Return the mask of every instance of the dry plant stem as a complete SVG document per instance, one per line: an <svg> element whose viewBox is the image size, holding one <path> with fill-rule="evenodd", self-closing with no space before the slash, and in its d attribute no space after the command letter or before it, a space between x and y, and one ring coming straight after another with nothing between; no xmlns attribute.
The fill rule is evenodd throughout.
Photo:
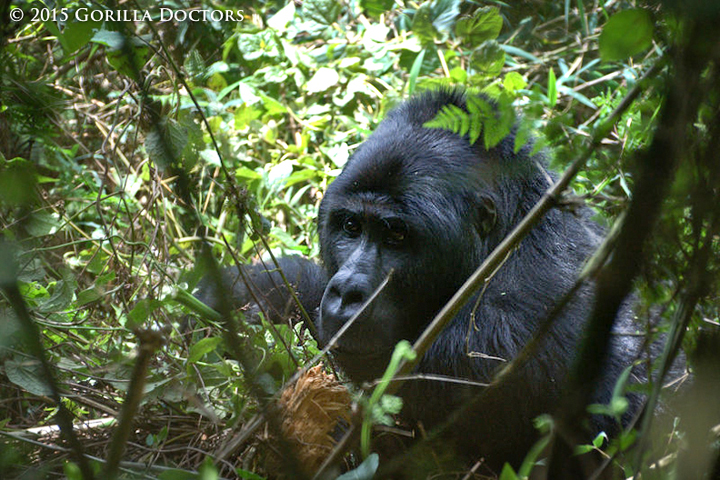
<svg viewBox="0 0 720 480"><path fill-rule="evenodd" d="M618 106L595 132L591 142L585 150L570 166L559 180L553 185L507 237L500 243L437 315L413 345L417 355L415 361L405 361L397 373L396 377L407 376L415 367L439 334L465 304L485 283L504 260L519 244L528 233L557 202L563 192L578 173L615 124L643 90L645 81L658 73L664 64L663 58L654 64L628 93ZM402 384L400 380L390 386L388 393L392 394L398 391Z"/></svg>

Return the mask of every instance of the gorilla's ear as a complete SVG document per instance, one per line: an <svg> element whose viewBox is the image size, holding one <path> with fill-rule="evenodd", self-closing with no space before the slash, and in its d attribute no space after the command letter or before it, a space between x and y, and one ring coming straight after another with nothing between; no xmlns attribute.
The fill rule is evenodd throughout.
<svg viewBox="0 0 720 480"><path fill-rule="evenodd" d="M481 237L486 237L489 235L496 223L497 217L497 212L495 203L493 199L486 195L477 195L476 210L476 216L475 225L478 232Z"/></svg>

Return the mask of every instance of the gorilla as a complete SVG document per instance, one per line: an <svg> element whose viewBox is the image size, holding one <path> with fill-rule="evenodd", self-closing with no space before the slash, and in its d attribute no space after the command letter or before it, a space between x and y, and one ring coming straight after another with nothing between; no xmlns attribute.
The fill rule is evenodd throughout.
<svg viewBox="0 0 720 480"><path fill-rule="evenodd" d="M279 264L314 323L313 333L321 345L326 344L358 311L390 273L389 281L340 338L331 353L351 381L360 383L380 377L396 344L403 338L412 342L478 266L526 214L550 186L553 176L545 170L543 154L534 154L529 144L516 153L514 131L490 150L451 131L423 126L448 104L467 110L464 90L433 90L414 97L394 108L352 156L341 173L329 186L320 205L318 221L322 265L294 256L279 258ZM402 419L429 429L447 422L453 412L472 402L455 423L444 429L443 446L460 457L474 461L482 458L495 468L507 461L518 465L538 435L532 421L540 414L552 412L559 402L562 388L579 345L592 302L592 285L583 285L556 319L542 345L516 375L485 391L481 383L489 383L498 369L514 358L528 341L556 303L573 287L583 263L602 241L603 230L590 219L592 213L587 207L574 210L552 209L511 254L482 291L469 301L433 343L416 368L417 378L408 380L398 394L404 398ZM250 305L251 313L263 310L274 322L287 321L295 304L276 269L259 265L243 266L244 281L235 269L225 270L223 279L236 307ZM637 358L641 339L616 334L592 401L607 404L620 373ZM592 420L594 433L616 429L616 420L597 416ZM632 312L626 307L617 321L617 331L632 331ZM206 281L198 296L210 306L217 306L217 295ZM638 404L637 398L630 396L631 412ZM472 382L447 381L449 377Z"/></svg>

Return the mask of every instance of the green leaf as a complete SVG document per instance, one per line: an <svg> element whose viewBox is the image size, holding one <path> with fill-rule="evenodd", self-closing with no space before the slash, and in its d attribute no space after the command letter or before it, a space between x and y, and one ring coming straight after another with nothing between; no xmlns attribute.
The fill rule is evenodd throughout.
<svg viewBox="0 0 720 480"><path fill-rule="evenodd" d="M136 80L140 80L137 77L147 57L149 50L147 46L142 39L135 37L129 38L119 32L104 30L100 30L92 37L91 42L100 44L107 47L107 59L116 71Z"/></svg>
<svg viewBox="0 0 720 480"><path fill-rule="evenodd" d="M63 279L55 283L51 296L45 301L40 304L38 308L41 312L46 313L58 311L66 309L72 301L74 292L77 287L77 282L76 282L73 274L69 272L63 275Z"/></svg>
<svg viewBox="0 0 720 480"><path fill-rule="evenodd" d="M126 51L121 54L108 54L108 62L116 68L120 72L138 81L142 78L139 74L146 63L150 52L149 48L145 42L150 42L145 34L145 40L141 41L140 39L134 38L132 44L132 49Z"/></svg>
<svg viewBox="0 0 720 480"><path fill-rule="evenodd" d="M399 369L403 361L407 360L411 361L415 359L417 354L413 349L412 345L406 340L400 340L396 345L391 357L390 361L378 384L373 391L367 404L367 408L370 414L364 418L361 428L361 453L366 456L370 454L370 436L373 420L378 420L383 423L382 418L385 412L380 411L381 402L390 381Z"/></svg>
<svg viewBox="0 0 720 480"><path fill-rule="evenodd" d="M495 76L500 74L505 62L505 52L496 41L492 40L485 42L472 53L470 65L476 70L488 76Z"/></svg>
<svg viewBox="0 0 720 480"><path fill-rule="evenodd" d="M103 296L101 291L94 287L91 287L78 293L76 303L77 306L83 306L98 300L102 298Z"/></svg>
<svg viewBox="0 0 720 480"><path fill-rule="evenodd" d="M151 160L158 166L165 169L179 166L182 152L188 142L189 132L188 128L171 119L166 119L168 120L155 126L152 131L147 134L145 142L145 148Z"/></svg>
<svg viewBox="0 0 720 480"><path fill-rule="evenodd" d="M483 130L488 119L493 115L492 110L492 106L488 103L486 99L482 97L473 96L468 98L468 108L472 120L470 125L469 138L471 144L474 144L478 139Z"/></svg>
<svg viewBox="0 0 720 480"><path fill-rule="evenodd" d="M608 440L608 435L604 432L600 432L593 440L593 446L597 448L602 448L603 444Z"/></svg>
<svg viewBox="0 0 720 480"><path fill-rule="evenodd" d="M460 67L455 67L450 70L450 78L453 84L465 84L467 80L467 76L468 76L467 72L464 68Z"/></svg>
<svg viewBox="0 0 720 480"><path fill-rule="evenodd" d="M286 106L279 101L273 98L263 94L261 94L263 105L268 115L273 116L281 116L287 114L288 110Z"/></svg>
<svg viewBox="0 0 720 480"><path fill-rule="evenodd" d="M497 8L491 7L484 7L476 10L472 18L462 18L458 21L455 29L456 35L463 38L470 44L474 46L479 45L488 40L495 40L498 36L502 27L502 19Z"/></svg>
<svg viewBox="0 0 720 480"><path fill-rule="evenodd" d="M323 92L338 84L339 80L339 74L334 69L323 67L318 70L308 82L306 88L309 93Z"/></svg>
<svg viewBox="0 0 720 480"><path fill-rule="evenodd" d="M532 138L532 130L530 126L526 123L521 121L519 126L515 135L514 146L514 153L518 153Z"/></svg>
<svg viewBox="0 0 720 480"><path fill-rule="evenodd" d="M511 131L515 118L514 112L511 103L511 99L508 97L500 100L494 108L492 108L485 118L483 129L483 135L484 145L486 149L493 148L503 140Z"/></svg>
<svg viewBox="0 0 720 480"><path fill-rule="evenodd" d="M284 31L289 23L292 21L295 15L295 5L293 1L290 1L286 6L281 9L274 15L268 19L267 23L268 27L278 31Z"/></svg>
<svg viewBox="0 0 720 480"><path fill-rule="evenodd" d="M289 187L297 183L302 182L317 176L318 172L315 170L310 168L306 168L294 172L289 176L285 182L285 188Z"/></svg>
<svg viewBox="0 0 720 480"><path fill-rule="evenodd" d="M507 45L501 45L501 48L508 54L522 57L535 63L543 63L540 59L532 54L521 49L513 46Z"/></svg>
<svg viewBox="0 0 720 480"><path fill-rule="evenodd" d="M153 311L163 304L158 300L145 298L138 301L131 311L128 313L127 317L128 323L125 325L129 328L139 327L148 319Z"/></svg>
<svg viewBox="0 0 720 480"><path fill-rule="evenodd" d="M212 462L211 456L207 456L199 468L199 475L198 480L219 480L220 477L216 466Z"/></svg>
<svg viewBox="0 0 720 480"><path fill-rule="evenodd" d="M63 466L64 473L68 480L83 480L82 472L80 468L76 463L70 462L66 462Z"/></svg>
<svg viewBox="0 0 720 480"><path fill-rule="evenodd" d="M235 174L236 178L241 179L252 180L256 180L262 178L262 175L259 173L246 167L240 167L235 170Z"/></svg>
<svg viewBox="0 0 720 480"><path fill-rule="evenodd" d="M281 48L277 40L276 33L271 29L267 29L254 34L248 33L242 33L237 36L237 46L243 57L247 61L252 61L262 58L271 59L275 59L281 55Z"/></svg>
<svg viewBox="0 0 720 480"><path fill-rule="evenodd" d="M499 477L499 480L520 480L520 479L514 470L510 465L506 463L503 467L503 468Z"/></svg>
<svg viewBox="0 0 720 480"><path fill-rule="evenodd" d="M550 67L548 75L548 88L547 86L548 95L547 93L549 107L553 108L557 102L557 80L553 69Z"/></svg>
<svg viewBox="0 0 720 480"><path fill-rule="evenodd" d="M120 32L104 30L99 30L91 39L92 42L100 44L109 48L112 50L120 50L124 47L125 43L125 36Z"/></svg>
<svg viewBox="0 0 720 480"><path fill-rule="evenodd" d="M536 441L526 455L516 475L516 478L525 479L529 478L532 471L538 460L543 453L547 451L547 447L551 439L550 435L544 435Z"/></svg>
<svg viewBox="0 0 720 480"><path fill-rule="evenodd" d="M422 66L426 50L424 49L419 52L413 64L409 76L408 93L411 94L415 91L416 81Z"/></svg>
<svg viewBox="0 0 720 480"><path fill-rule="evenodd" d="M203 303L197 298L183 288L178 287L174 291L172 299L181 304L202 317L213 321L217 321L221 320L221 315L217 312Z"/></svg>
<svg viewBox="0 0 720 480"><path fill-rule="evenodd" d="M517 72L509 72L504 76L503 81L503 88L510 93L514 93L526 87L527 86L527 82L522 75Z"/></svg>
<svg viewBox="0 0 720 480"><path fill-rule="evenodd" d="M637 429L632 429L628 432L624 432L620 437L620 444L619 446L621 451L624 451L634 445L637 439L638 433Z"/></svg>
<svg viewBox="0 0 720 480"><path fill-rule="evenodd" d="M286 160L272 166L268 172L267 179L268 187L274 190L278 190L284 186L287 179L293 172L293 166L294 162L290 160Z"/></svg>
<svg viewBox="0 0 720 480"><path fill-rule="evenodd" d="M58 214L40 211L33 214L30 218L30 222L25 226L29 234L34 237L38 237L53 234L57 232L61 225Z"/></svg>
<svg viewBox="0 0 720 480"><path fill-rule="evenodd" d="M387 394L382 396L380 401L380 405L383 411L390 414L398 414L402 409L403 403L402 398L394 395Z"/></svg>
<svg viewBox="0 0 720 480"><path fill-rule="evenodd" d="M589 30L586 11L585 9L583 0L577 0L578 15L581 21L582 31L583 38L589 35Z"/></svg>
<svg viewBox="0 0 720 480"><path fill-rule="evenodd" d="M6 161L0 162L0 205L5 204L11 206L19 206L33 204L37 199L35 187L37 182L36 177L35 170L32 163L19 158Z"/></svg>
<svg viewBox="0 0 720 480"><path fill-rule="evenodd" d="M338 21L341 10L341 4L333 0L305 0L302 5L302 11L303 17L312 20L318 24L328 26Z"/></svg>
<svg viewBox="0 0 720 480"><path fill-rule="evenodd" d="M459 6L461 2L460 0L435 0L430 4L432 7L433 27L439 32L449 32L454 24L460 12Z"/></svg>
<svg viewBox="0 0 720 480"><path fill-rule="evenodd" d="M88 44L93 37L95 33L101 29L102 23L88 19L85 21L74 21L66 23L62 33L63 40L62 44L65 55L70 55Z"/></svg>
<svg viewBox="0 0 720 480"><path fill-rule="evenodd" d="M234 125L236 130L241 130L249 126L252 121L257 119L261 117L262 111L251 106L246 105L242 105L236 109L234 115Z"/></svg>
<svg viewBox="0 0 720 480"><path fill-rule="evenodd" d="M0 351L7 347L16 346L16 342L18 342L23 335L22 326L11 309L7 308L0 308Z"/></svg>
<svg viewBox="0 0 720 480"><path fill-rule="evenodd" d="M412 24L412 30L424 45L432 41L437 33L433 25L432 18L432 11L429 3L425 3L418 8L413 17Z"/></svg>
<svg viewBox="0 0 720 480"><path fill-rule="evenodd" d="M590 452L591 451L595 450L595 448L591 445L585 444L583 445L576 445L573 450L575 456L576 455L582 455Z"/></svg>
<svg viewBox="0 0 720 480"><path fill-rule="evenodd" d="M39 362L34 360L14 361L16 360L7 360L4 365L5 369L5 373L10 381L28 392L35 395L46 396L50 396L52 392L48 383L45 379Z"/></svg>
<svg viewBox="0 0 720 480"><path fill-rule="evenodd" d="M68 50L65 44L65 40L63 35L55 21L50 20L43 23L47 30L58 39L64 51L68 52Z"/></svg>
<svg viewBox="0 0 720 480"><path fill-rule="evenodd" d="M396 0L360 0L360 5L361 9L371 17L377 18L383 13L393 8Z"/></svg>
<svg viewBox="0 0 720 480"><path fill-rule="evenodd" d="M561 84L558 88L558 92L560 92L565 95L569 96L577 100L590 108L594 110L597 109L597 105L596 105L589 99L580 93L575 91L571 88Z"/></svg>
<svg viewBox="0 0 720 480"><path fill-rule="evenodd" d="M434 38L441 34L447 34L452 28L459 13L459 6L460 2L457 0L434 0L434 1L423 3L416 11L413 17L412 24L412 30L425 45L433 42Z"/></svg>
<svg viewBox="0 0 720 480"><path fill-rule="evenodd" d="M599 41L599 47L601 58L605 61L620 61L642 52L651 46L653 34L653 23L650 13L643 9L632 9L618 12L609 19L602 31Z"/></svg>
<svg viewBox="0 0 720 480"><path fill-rule="evenodd" d="M628 365L623 371L616 381L613 391L612 396L613 400L620 398L625 398L624 395L625 389L628 383L631 374L634 367L634 365Z"/></svg>
<svg viewBox="0 0 720 480"><path fill-rule="evenodd" d="M205 355L215 350L222 341L222 337L208 337L202 339L196 343L192 345L188 357L188 362L194 363L201 359Z"/></svg>
<svg viewBox="0 0 720 480"><path fill-rule="evenodd" d="M195 78L196 81L204 77L208 71L205 65L205 62L201 54L196 50L196 49L192 49L187 55L184 60L183 66L189 75Z"/></svg>
<svg viewBox="0 0 720 480"><path fill-rule="evenodd" d="M442 107L438 113L434 118L423 125L426 128L439 128L451 131L458 134L462 134L463 129L466 134L468 130L476 130L475 126L470 124L470 115L455 105L447 105ZM463 127L467 124L467 128ZM479 136L479 128L478 131Z"/></svg>

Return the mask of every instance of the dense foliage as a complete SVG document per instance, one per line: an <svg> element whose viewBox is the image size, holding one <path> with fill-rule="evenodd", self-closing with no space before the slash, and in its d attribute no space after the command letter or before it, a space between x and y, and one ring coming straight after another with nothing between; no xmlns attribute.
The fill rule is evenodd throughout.
<svg viewBox="0 0 720 480"><path fill-rule="evenodd" d="M155 3L141 1L103 6L78 2L0 1L0 417L0 471L9 478L90 478L100 471L129 478L261 478L275 475L269 453L282 439L261 421L270 399L292 375L318 353L318 347L301 325L251 325L198 313L187 294L210 268L288 253L317 257L315 215L321 197L356 147L399 100L421 89L458 84L484 92L504 107L522 112L518 146L537 134L536 148L547 148L554 169L576 168L572 189L558 200L557 209L589 203L612 236L589 270L600 269L613 252L629 206L643 177L671 185L652 205L661 206L644 247L635 285L639 295L638 328L668 343L655 371L663 370L682 342L698 372L693 407L672 414L674 425L661 435L650 432L649 415L613 441L576 446L580 452L599 450L628 477L642 472L644 478L694 478L711 470L718 452L707 444L710 428L719 423L717 373L718 296L720 148L720 44L713 34L720 10L713 0L694 0L677 10L674 2L498 2L353 0L260 1ZM435 123L492 146L508 131L512 117L496 117L479 104L469 113L446 111ZM393 423L389 415L402 407L382 389L373 394L352 393L365 414L364 432L373 423ZM367 479L377 466L377 457L346 456L345 465ZM475 470L476 478L523 478L531 463L519 472ZM647 151L671 158L667 176ZM623 407L620 393L614 405L593 407L618 414ZM148 14L146 19L121 18L121 11ZM676 125L661 110L670 102ZM68 435L70 424L88 424Z"/></svg>

